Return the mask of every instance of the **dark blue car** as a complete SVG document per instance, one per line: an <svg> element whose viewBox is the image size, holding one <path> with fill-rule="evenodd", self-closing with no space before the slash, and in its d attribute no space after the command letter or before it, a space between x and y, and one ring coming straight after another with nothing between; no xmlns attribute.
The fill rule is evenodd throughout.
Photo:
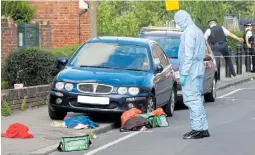
<svg viewBox="0 0 255 155"><path fill-rule="evenodd" d="M177 87L172 66L169 62L166 55L157 42L145 39L120 37L98 37L90 40L84 43L74 54L69 61L63 57L58 58L58 64L64 66L63 70L58 73L52 84L52 89L50 95L50 99L48 111L51 119L62 119L66 116L67 112L109 113L121 113L133 107L139 108L144 112L150 112L158 107L163 107L165 112L170 116L173 116L176 101Z"/></svg>

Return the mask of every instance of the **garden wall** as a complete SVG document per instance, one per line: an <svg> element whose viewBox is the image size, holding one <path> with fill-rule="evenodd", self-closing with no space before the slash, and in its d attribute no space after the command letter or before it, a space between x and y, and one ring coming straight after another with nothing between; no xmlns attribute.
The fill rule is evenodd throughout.
<svg viewBox="0 0 255 155"><path fill-rule="evenodd" d="M14 110L21 109L21 105L23 101L25 108L30 108L38 106L45 105L49 102L47 100L50 90L50 86L48 85L41 85L39 86L34 86L28 87L21 89L14 89L2 90L1 92L1 102L3 103L2 101L5 100L9 103L9 105L13 111ZM24 99L25 97L25 101Z"/></svg>

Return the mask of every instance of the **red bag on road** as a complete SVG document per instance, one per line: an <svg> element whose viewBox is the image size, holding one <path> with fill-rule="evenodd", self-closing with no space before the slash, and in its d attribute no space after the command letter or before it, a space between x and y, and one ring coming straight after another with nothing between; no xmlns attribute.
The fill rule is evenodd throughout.
<svg viewBox="0 0 255 155"><path fill-rule="evenodd" d="M143 113L138 109L137 108L133 108L129 110L124 112L121 117L121 126L123 126L127 120L128 120L134 117L139 116L139 114Z"/></svg>

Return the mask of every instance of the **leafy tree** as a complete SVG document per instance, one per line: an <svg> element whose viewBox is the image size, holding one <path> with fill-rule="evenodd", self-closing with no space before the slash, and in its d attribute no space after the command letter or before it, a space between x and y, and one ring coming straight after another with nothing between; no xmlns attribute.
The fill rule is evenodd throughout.
<svg viewBox="0 0 255 155"><path fill-rule="evenodd" d="M172 20L175 12L173 11L167 12L165 8L165 1L143 1L139 2L135 1L103 1L105 2L100 1L98 9L98 28L99 34L104 35L115 35L132 36L136 36L140 28L146 26L162 26L166 24L166 20ZM230 12L229 10L237 11L241 8L242 12L247 12L248 8L251 12L255 11L253 2L247 2L241 5L242 2L211 1L180 1L180 8L185 10L190 13L197 26L204 30L208 27L207 21L211 19L217 19L217 20L221 26L223 23L225 14Z"/></svg>
<svg viewBox="0 0 255 155"><path fill-rule="evenodd" d="M14 19L17 23L26 23L30 22L30 20L34 17L35 13L35 9L26 1L1 1L1 15L6 17L10 17Z"/></svg>
<svg viewBox="0 0 255 155"><path fill-rule="evenodd" d="M239 16L239 14L243 17L253 17L254 19L255 15L255 5L254 1L253 1L249 0L251 1L241 1L229 2L225 2L224 4L228 14L232 15Z"/></svg>

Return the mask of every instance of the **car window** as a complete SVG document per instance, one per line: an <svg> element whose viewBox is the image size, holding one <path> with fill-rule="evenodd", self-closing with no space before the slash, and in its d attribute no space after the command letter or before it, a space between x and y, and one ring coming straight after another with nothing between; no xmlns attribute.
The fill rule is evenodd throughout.
<svg viewBox="0 0 255 155"><path fill-rule="evenodd" d="M148 51L146 47L133 44L124 45L115 43L109 43L97 42L95 43L87 43L80 49L79 50L70 61L71 62L67 65L78 67L92 67L109 68L128 69L148 71L150 69Z"/></svg>
<svg viewBox="0 0 255 155"><path fill-rule="evenodd" d="M159 65L160 63L160 59L157 51L155 47L156 46L152 46L152 52L153 60L155 65Z"/></svg>
<svg viewBox="0 0 255 155"><path fill-rule="evenodd" d="M156 41L164 51L169 58L178 58L178 54L180 42L180 36L161 36L145 35L140 35L139 38L144 38Z"/></svg>
<svg viewBox="0 0 255 155"><path fill-rule="evenodd" d="M155 45L156 48L160 56L160 60L162 65L164 66L162 67L166 67L168 65L168 61L166 55L165 54L160 47L161 46Z"/></svg>

